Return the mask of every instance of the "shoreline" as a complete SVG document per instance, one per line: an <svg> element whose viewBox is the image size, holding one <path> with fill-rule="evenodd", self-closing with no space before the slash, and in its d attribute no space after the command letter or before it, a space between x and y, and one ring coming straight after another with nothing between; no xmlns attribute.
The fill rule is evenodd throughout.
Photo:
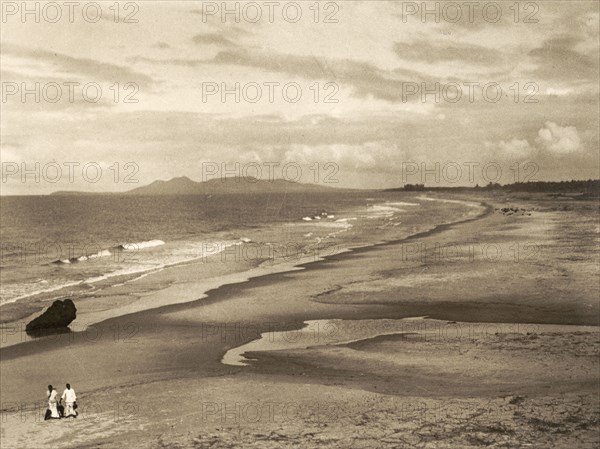
<svg viewBox="0 0 600 449"><path fill-rule="evenodd" d="M276 286L289 275L300 272L307 274L327 268L328 264L352 260L363 255L398 246L419 239L425 239L476 222L483 220L494 212L494 205L487 201L477 202L484 209L477 216L465 218L452 222L438 224L430 229L389 241L381 241L359 246L345 248L333 254L320 257L308 256L300 262L280 263L268 268L259 265L251 269L216 278L212 287L193 293L194 298L150 307L145 304L140 304L141 310L114 315L116 309L107 309L104 319L90 320L84 329L67 334L72 341L87 333L88 328L104 329L123 326L131 322L153 321L154 316L217 304L221 301L226 301L241 291L258 287ZM501 305L490 314L480 311L481 305L465 301L456 303L446 302L437 303L444 308L439 311L432 311L433 304L424 304L406 301L399 305L383 303L369 303L371 309L364 316L372 318L384 315L388 313L403 318L418 316L426 316L430 319L476 323L484 322L502 324L548 324L582 326L600 326L600 317L590 318L584 320L562 315L558 312L551 316L532 321L516 312L512 312L509 306L503 312ZM51 336L43 338L30 338L26 341L3 346L4 357L12 357L5 351L25 345L43 344L45 339L54 340ZM281 323L279 328L270 330L282 331L300 329L304 321L298 317L291 318ZM344 302L344 307L361 306L361 303ZM318 297L312 297L309 302L313 304L320 304ZM247 275L257 271L266 271L255 276ZM534 311L535 306L520 305L519 309L530 307ZM168 268L176 270L183 266L174 266ZM315 317L312 319L323 319L328 317ZM346 319L352 319L351 314Z"/></svg>
<svg viewBox="0 0 600 449"><path fill-rule="evenodd" d="M559 423L569 435L587 435L576 423L594 428L596 410L589 400L573 394L588 395L595 390L599 328L595 285L589 284L589 275L596 272L594 246L597 236L595 213L584 204L574 216L548 207L531 215L505 216L496 205L522 206L521 199L486 198L486 207L478 216L440 225L393 242L380 242L331 255L290 270L266 274L208 289L204 298L108 318L83 331L2 348L1 383L7 423L2 424L2 439L19 447L37 447L35 441L49 441L66 449L89 446L146 448L160 446L157 441L178 441L180 447L194 447L193 441L228 441L229 447L251 446L261 439L255 432L267 435L275 431L312 448L306 437L294 434L296 426L313 426L303 418L284 422L241 420L232 428L206 415L204 406L273 402L281 405L332 400L353 405L344 416L314 430L314 434L339 439L349 424L361 434L382 436L380 429L402 420L407 438L419 427L413 418L398 413L408 403L466 400L475 411L491 402L497 412L487 416L481 428L510 426L517 441L523 430L539 436L535 419ZM66 381L75 386L83 409L122 410L123 404L134 405L135 417L114 419L114 413L83 417L66 425L36 421L43 391L36 387ZM534 234L541 250L536 257L513 261L511 253L501 260L473 263L467 256L444 260L400 257L404 248L486 243L505 248L529 242ZM318 344L288 345L281 349L246 353L253 359L246 367L222 364L224 354L267 335L274 340L295 336L310 321L336 322L335 344L324 327L304 331ZM403 331L419 315L437 326L429 330L420 328L389 335L394 329ZM182 294L197 294L197 281L178 286ZM565 252L565 238L575 238L582 246ZM462 427L465 417L451 417L447 425ZM565 421L565 410L572 406L582 411ZM557 409L556 418L544 418L548 405ZM176 299L177 290L166 290L166 299ZM21 412L33 419L16 422ZM365 414L378 422L364 422Z"/></svg>
<svg viewBox="0 0 600 449"><path fill-rule="evenodd" d="M329 261L337 261L354 254L358 255L380 248L402 244L420 238L425 238L463 224L482 219L493 212L493 206L484 201L476 202L483 210L478 215L436 225L429 229L417 232L398 239L379 241L357 246L346 246L336 249L334 254L319 255L315 254L300 257L298 261L276 263L269 267L263 262L232 273L221 274L217 278L209 277L203 281L210 286L195 293L193 299L189 298L167 304L160 304L152 307L142 299L132 300L139 310L119 312L119 307L114 307L103 311L79 314L74 323L78 329L72 333L85 332L89 326L97 326L114 319L131 316L168 307L195 303L199 301L208 301L212 295L218 295L220 289L226 290L231 287L241 287L248 283L255 282L260 283L260 278L267 278L271 276L283 275L301 270L308 270L312 267L318 269L318 264ZM26 323L41 313L37 311L14 321L7 321L0 323L0 328L9 330L4 332L0 348L7 348L11 346L39 341L41 339L23 335ZM160 275L164 271L192 269L203 262L185 262L164 268L159 271L145 273L144 276ZM207 265L212 260L221 257L220 253L206 257ZM16 340L12 337L14 328L21 336L21 341ZM169 289L175 285L170 285L150 293L150 295ZM81 325L76 321L82 317L87 318ZM457 200L464 205L474 201ZM441 199L428 197L432 201L445 201Z"/></svg>
<svg viewBox="0 0 600 449"><path fill-rule="evenodd" d="M221 253L228 252L228 247L242 247L248 244L256 244L257 240L246 239L247 235L254 235L256 230L260 230L259 237L268 236L266 240L258 242L271 250L282 249L277 246L287 241L279 241L278 237L284 237L293 234L294 227L305 226L312 231L302 237L295 234L293 242L298 244L299 249L314 251L312 247L316 245L317 255L321 250L320 245L323 240L327 240L339 233L348 230L347 219L331 221L324 220L311 223L292 221L286 221L267 223L248 229L244 226L223 231L219 231L214 235L215 241L192 240L188 242L184 240L169 241L164 247L172 244L185 243L199 243L212 249L216 244L218 251L212 253L193 256L190 259L155 267L142 271L116 275L113 271L105 275L98 275L99 281L90 284L86 284L86 279L75 279L67 285L13 299L8 300L0 305L0 324L10 323L34 316L53 301L67 297L74 299L86 299L97 292L102 295L106 289L132 284L140 278L155 277L163 271L194 266L217 259ZM370 204L359 206L355 204L336 211L336 214L348 214L353 215L367 212ZM342 231L332 232L325 235L325 228L318 228L322 224L343 227ZM246 265L253 269L262 264L261 256L252 258ZM90 291L68 291L72 287L89 287ZM390 199L383 194L376 204L386 204ZM301 264L299 253L293 256L296 264ZM306 240L306 238L314 234L318 234L322 236ZM266 259L275 258L275 254L270 254ZM223 246L223 242L228 239L232 241ZM18 308L24 308L26 312L19 312ZM282 258L287 264L286 256ZM247 271L247 267L239 271ZM263 246L258 249L263 252ZM296 231L298 235L303 233ZM302 260L311 259L307 257ZM49 263L44 265L53 265Z"/></svg>
<svg viewBox="0 0 600 449"><path fill-rule="evenodd" d="M92 313L84 327L70 333L72 340L78 338L78 334L85 334L89 327L103 327L120 326L132 320L136 321L148 319L154 314L160 314L172 311L178 312L189 308L217 303L226 299L239 290L250 289L256 286L276 285L288 275L301 271L307 273L317 270L325 269L327 264L342 261L383 249L405 244L420 239L426 239L436 235L489 217L494 211L494 206L489 200L476 202L484 209L477 216L465 218L452 222L438 224L430 229L389 241L381 241L354 247L346 247L332 254L317 257L307 256L298 262L281 262L270 267L265 267L260 264L252 268L208 279L210 287L192 294L195 298L149 307L140 298L136 302L141 309L135 311L116 314L119 308L110 308L104 312ZM440 302L444 310L440 312L431 312L431 304L423 304L404 302L402 306L406 313L403 317L420 316L425 315L432 319L478 323L485 322L504 324L521 323L549 324L583 326L600 326L600 316L596 319L580 320L556 314L554 318L533 321L513 315L508 309L495 319L488 314L481 315L478 305L465 301L457 304ZM1 347L3 350L13 346L42 343L44 339L28 337L23 341L5 345L7 338L5 334ZM299 329L304 321L296 319L285 323L279 330ZM395 314L398 306L382 303L370 303L371 307L389 311ZM195 262L168 267L167 270L176 270L194 266ZM16 323L23 323L39 313L39 311ZM319 303L319 298L312 298L311 303ZM461 202L465 203L473 201L462 198ZM377 310L373 315L379 315L381 311ZM156 292L167 291L169 287ZM492 314L497 315L499 311L495 310ZM344 305L354 305L350 301ZM465 314L471 318L465 320ZM20 329L21 335L25 329Z"/></svg>

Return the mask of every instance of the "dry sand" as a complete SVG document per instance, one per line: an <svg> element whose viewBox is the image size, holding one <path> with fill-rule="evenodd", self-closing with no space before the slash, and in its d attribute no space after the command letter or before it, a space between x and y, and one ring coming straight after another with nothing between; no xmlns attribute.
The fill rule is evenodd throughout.
<svg viewBox="0 0 600 449"><path fill-rule="evenodd" d="M593 448L600 443L599 364L598 243L597 202L548 200L502 197L487 199L496 208L513 207L531 211L508 215L496 209L479 219L447 227L411 239L337 255L292 272L272 274L212 290L205 299L112 318L84 331L2 349L2 448L121 448L320 447L335 448L474 447ZM347 320L369 320L369 330L349 343L329 341L332 329L323 329L316 344L249 354L250 366L231 366L220 363L224 353L270 332L300 329L306 320L340 319L336 332L347 332ZM44 386L62 379L71 381L80 396L81 416L75 421L42 422ZM390 321L428 315L434 331L415 328L389 335Z"/></svg>

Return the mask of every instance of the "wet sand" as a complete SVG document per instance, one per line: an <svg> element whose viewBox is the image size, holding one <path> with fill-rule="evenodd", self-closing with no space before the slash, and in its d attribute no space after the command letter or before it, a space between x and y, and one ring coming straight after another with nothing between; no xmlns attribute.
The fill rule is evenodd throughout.
<svg viewBox="0 0 600 449"><path fill-rule="evenodd" d="M570 201L568 214L555 202L490 196L490 211L476 219L401 240L328 257L290 272L271 274L219 287L199 301L171 305L112 318L79 332L61 335L52 340L28 342L2 349L1 381L3 401L2 447L37 447L42 442L52 440L53 447L431 447L476 447L495 444L505 447L595 447L598 442L598 335L599 315L597 273L597 203ZM505 325L506 331L480 333L471 338L413 338L410 333L367 338L343 345L319 344L304 348L252 353L250 366L231 366L220 363L224 353L270 332L300 329L306 320L354 320L401 319L425 315L451 327L451 322ZM76 422L36 422L42 412L34 409L49 382L57 384L67 378L79 394L82 414ZM438 405L459 400L466 410L452 406L453 413L439 412L428 418ZM508 215L497 209L508 205L534 211ZM525 324L520 333L507 330L517 323Z"/></svg>

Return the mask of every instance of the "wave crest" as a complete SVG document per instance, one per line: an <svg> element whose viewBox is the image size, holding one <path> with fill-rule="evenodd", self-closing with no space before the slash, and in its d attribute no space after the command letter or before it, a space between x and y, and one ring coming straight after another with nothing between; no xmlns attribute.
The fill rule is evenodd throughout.
<svg viewBox="0 0 600 449"><path fill-rule="evenodd" d="M152 240L132 243L126 243L118 246L117 248L122 250L131 251L147 248L159 246L166 244L164 241L156 239Z"/></svg>

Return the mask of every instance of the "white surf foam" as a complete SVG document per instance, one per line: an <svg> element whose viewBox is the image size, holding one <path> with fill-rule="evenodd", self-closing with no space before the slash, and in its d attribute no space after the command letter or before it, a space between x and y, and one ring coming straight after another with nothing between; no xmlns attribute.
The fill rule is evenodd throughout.
<svg viewBox="0 0 600 449"><path fill-rule="evenodd" d="M131 243L126 243L120 246L121 249L133 251L152 247L161 246L165 244L165 242L161 240L157 239L153 240Z"/></svg>

